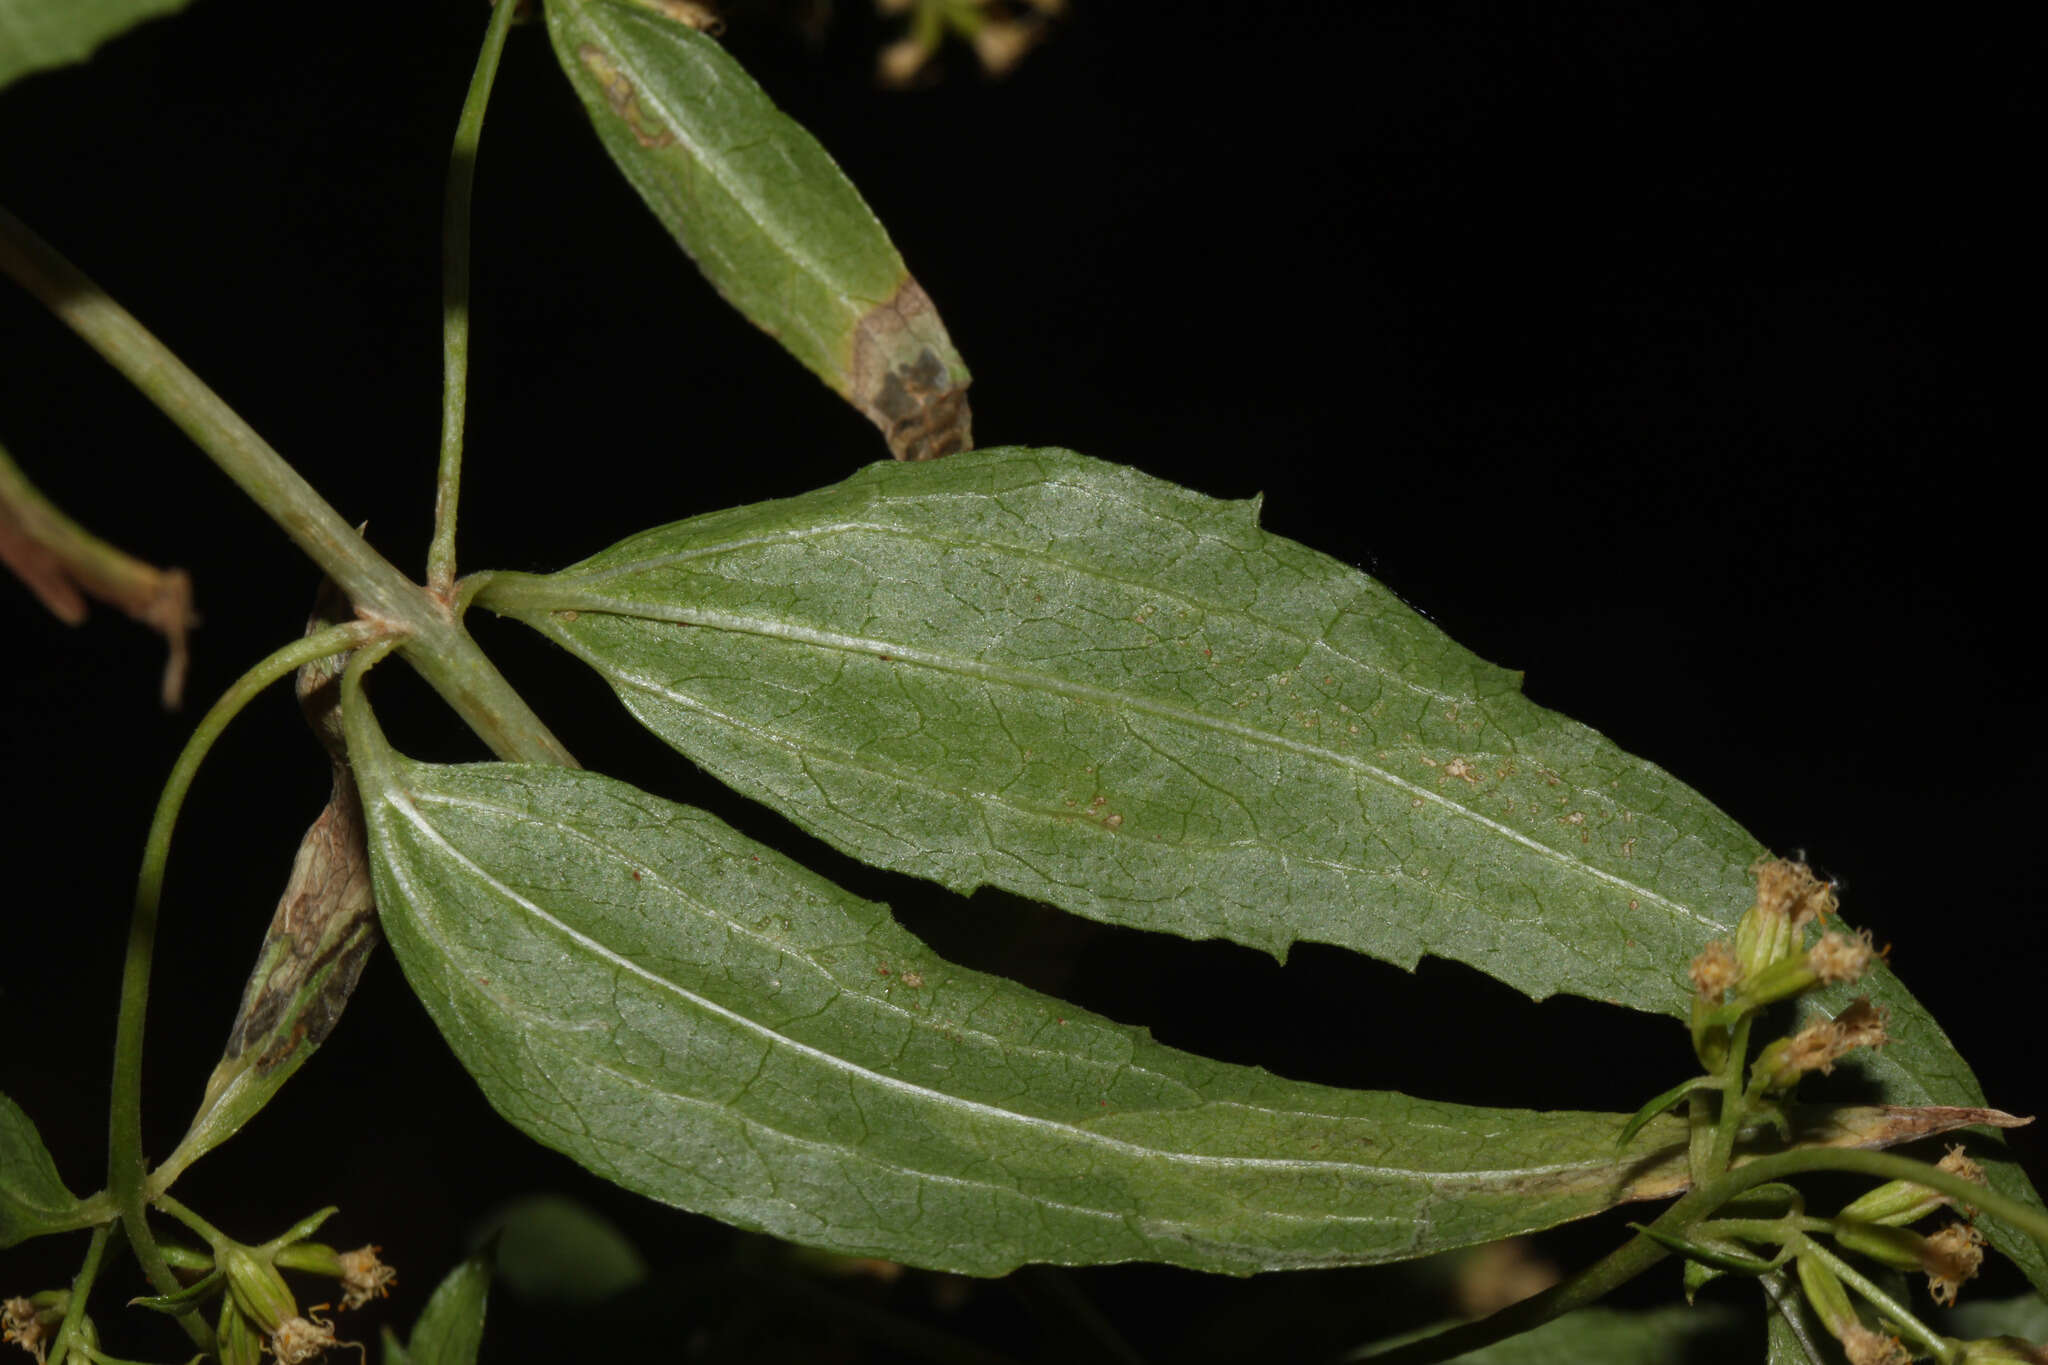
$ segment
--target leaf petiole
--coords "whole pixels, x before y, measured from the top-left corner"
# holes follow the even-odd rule
[[[444,202],[442,319],[444,384],[441,445],[437,481],[434,530],[428,556],[427,589],[445,601],[453,589],[456,563],[455,539],[466,412],[466,378],[470,329],[470,227],[476,156],[488,101],[517,3],[513,0],[497,0],[460,117],[451,153]]]

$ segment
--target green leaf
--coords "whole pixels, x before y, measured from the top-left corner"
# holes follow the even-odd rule
[[[1110,923],[1247,944],[1279,955],[1302,938],[1349,947],[1409,968],[1426,953],[1465,961],[1539,998],[1561,990],[1677,1014],[1690,1005],[1685,963],[1749,904],[1756,843],[1696,793],[1584,727],[1527,702],[1514,674],[1480,661],[1359,571],[1257,527],[1257,503],[1220,501],[1066,451],[1000,449],[918,467],[878,465],[812,494],[704,516],[645,533],[545,580],[502,574],[478,600],[528,622],[596,666],[640,720],[719,777],[861,859],[966,890],[995,885]]]
[[[547,0],[547,25],[558,59],[581,98],[603,144],[639,194],[724,298],[880,427],[897,459],[929,459],[971,446],[967,371],[929,298],[909,273],[874,213],[816,140],[777,107],[715,40],[671,16],[686,7],[649,0]]]
[[[80,1201],[65,1188],[53,1160],[30,1117],[5,1094],[0,1094],[0,1250],[30,1238],[81,1226],[76,1216]]]
[[[1766,1317],[1767,1365],[1835,1365],[1839,1352],[1833,1345],[1833,1339],[1814,1317],[1793,1275],[1780,1270],[1762,1278],[1761,1285],[1765,1299]]]
[[[383,1330],[384,1365],[474,1365],[480,1345],[492,1272],[491,1255],[487,1249],[465,1260],[447,1275],[432,1294],[415,1325],[409,1344],[401,1345],[388,1327]]]
[[[1538,998],[1562,991],[1684,1018],[1692,999],[1683,968],[1709,939],[1727,933],[1753,897],[1748,867],[1766,851],[1728,816],[1665,772],[1522,696],[1517,675],[1479,660],[1358,570],[1258,528],[1256,502],[1224,502],[1064,450],[994,449],[920,466],[878,465],[812,494],[707,515],[644,533],[554,576],[498,575],[477,601],[530,624],[595,666],[640,721],[721,779],[859,858],[966,890],[994,884],[1107,922],[1283,952],[1298,939],[1339,944],[1410,968],[1425,953],[1464,961]],[[1981,1106],[1985,1097],[1948,1039],[1884,966],[1855,988],[1892,1012],[1894,1044],[1860,1063],[1891,1104]],[[1977,1152],[1997,1188],[2039,1204],[2023,1172],[1995,1145]],[[2048,1264],[2031,1244],[1998,1230],[1993,1237],[2048,1289]],[[1821,1002],[1837,1010],[1856,992],[1840,988]]]
[[[1934,1325],[1945,1334],[1957,1338],[1976,1338],[2006,1336],[2018,1337],[2039,1344],[2048,1344],[2048,1302],[2038,1295],[2025,1295],[2014,1298],[1966,1302],[1953,1309],[1938,1315]]]
[[[485,1226],[485,1238],[495,1247],[496,1277],[512,1290],[528,1298],[575,1305],[598,1303],[635,1287],[646,1280],[649,1266],[629,1238],[614,1224],[584,1204],[562,1196],[541,1195],[518,1200],[495,1213]]]
[[[183,8],[190,0],[0,0],[0,87],[32,72],[85,60],[99,46],[139,22]]]
[[[1587,1307],[1520,1335],[1454,1358],[1458,1365],[1640,1365],[1644,1362],[1674,1362],[1693,1359],[1740,1359],[1741,1318],[1722,1304],[1694,1307],[1676,1306],[1642,1313]],[[1369,1360],[1376,1353],[1408,1341],[1408,1337],[1356,1353],[1351,1359]]]
[[[348,718],[386,934],[414,989],[495,1107],[522,1130],[626,1188],[737,1224],[839,1251],[976,1274],[999,1274],[1027,1261],[1081,1263],[1144,1259],[1233,1272],[1401,1259],[1555,1224],[1627,1199],[1669,1193],[1683,1178],[1683,1124],[1658,1119],[1627,1152],[1613,1151],[1619,1115],[1498,1111],[1309,1085],[1194,1057],[1020,986],[942,962],[887,915],[710,818],[591,772],[517,765],[427,766],[390,753],[366,708],[351,698]]]

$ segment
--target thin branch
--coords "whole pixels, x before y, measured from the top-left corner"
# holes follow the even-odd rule
[[[428,557],[427,588],[445,601],[453,589],[456,561],[455,540],[466,412],[466,378],[469,342],[471,204],[477,152],[487,105],[517,3],[500,0],[493,12],[459,122],[451,154],[444,205],[442,306],[444,381],[442,435],[437,481],[434,530]]]

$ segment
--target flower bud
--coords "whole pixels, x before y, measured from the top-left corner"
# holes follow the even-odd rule
[[[1750,868],[1757,881],[1756,899],[1737,925],[1734,953],[1746,981],[1795,953],[1802,927],[1810,920],[1832,914],[1837,904],[1831,887],[1814,876],[1806,864],[1790,860],[1765,860]]]
[[[234,1294],[223,1295],[221,1312],[216,1331],[217,1337],[216,1346],[220,1365],[261,1365],[263,1338],[239,1307]]]
[[[1805,1296],[1826,1329],[1840,1340],[1849,1329],[1860,1329],[1860,1324],[1846,1290],[1832,1269],[1810,1250],[1806,1248],[1796,1256],[1796,1270]]]
[[[291,1291],[270,1259],[240,1245],[230,1245],[221,1253],[220,1262],[226,1273],[231,1299],[246,1317],[265,1334],[273,1333],[286,1320],[298,1316],[298,1309]]]
[[[1951,1197],[1911,1181],[1895,1180],[1872,1189],[1843,1208],[1837,1217],[1897,1227],[1911,1224],[1952,1202]],[[1956,1144],[1937,1164],[1935,1168],[1981,1185],[1986,1180],[1981,1167],[1965,1155],[1962,1146]]]
[[[1832,1230],[1835,1241],[1843,1249],[1869,1258],[1897,1270],[1916,1271],[1922,1268],[1925,1237],[1906,1228],[1859,1222],[1847,1219],[1837,1219]]]

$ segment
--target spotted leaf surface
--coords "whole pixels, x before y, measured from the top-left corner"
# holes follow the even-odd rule
[[[711,36],[697,30],[705,7],[668,0],[548,0],[547,26],[560,64],[579,94],[602,143],[644,201],[724,298],[880,427],[897,459],[925,460],[971,446],[970,376],[929,297],[909,272],[874,213],[817,140],[782,112]]]

